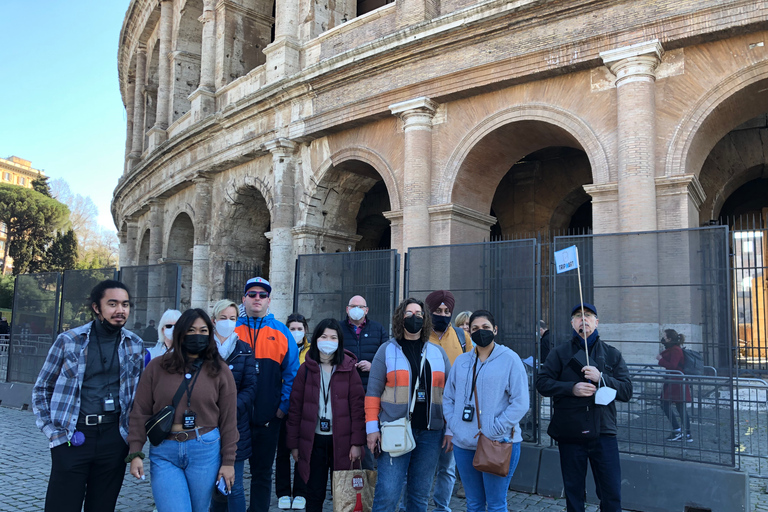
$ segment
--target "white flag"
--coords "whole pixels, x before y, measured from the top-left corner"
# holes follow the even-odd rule
[[[579,267],[578,250],[575,245],[555,252],[556,273],[561,273],[576,269]]]

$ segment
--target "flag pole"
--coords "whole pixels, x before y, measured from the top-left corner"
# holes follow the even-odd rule
[[[582,320],[582,324],[584,321],[584,307],[582,289],[580,274],[580,266],[578,252],[578,248],[576,248],[576,262],[579,290],[581,310]],[[586,333],[582,326],[582,335],[584,342],[587,366],[590,365],[589,361],[588,346]]]

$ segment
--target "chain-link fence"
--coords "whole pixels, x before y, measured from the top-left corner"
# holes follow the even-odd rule
[[[351,297],[359,295],[365,298],[369,309],[368,317],[380,323],[387,329],[390,325],[398,294],[399,256],[395,250],[377,250],[373,251],[345,252],[325,254],[300,255],[297,262],[294,295],[294,311],[306,316],[311,330],[318,321],[330,317],[342,320],[346,315],[346,307]]]

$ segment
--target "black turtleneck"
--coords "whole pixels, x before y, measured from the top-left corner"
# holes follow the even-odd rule
[[[119,413],[120,409],[119,399],[120,371],[120,361],[116,349],[121,337],[121,329],[106,329],[98,319],[92,323],[87,350],[86,366],[81,391],[81,400],[80,415],[104,414],[102,403],[103,399],[111,393],[115,401],[115,413]]]
[[[412,428],[426,430],[428,423],[428,403],[430,395],[431,381],[431,372],[428,361],[425,361],[424,370],[419,381],[419,388],[426,390],[426,402],[420,402],[416,401],[411,421]],[[416,381],[419,372],[421,361],[422,351],[424,347],[424,342],[420,340],[398,340],[409,363],[411,370],[410,374],[411,378],[411,393],[408,400],[413,399],[413,390],[415,389]]]

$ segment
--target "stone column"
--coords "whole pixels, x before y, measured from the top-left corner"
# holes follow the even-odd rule
[[[165,199],[161,198],[154,198],[149,201],[150,211],[150,233],[149,260],[149,265],[155,265],[159,263],[162,257],[163,251],[164,225],[164,211]]]
[[[397,0],[396,5],[396,19],[397,27],[400,28],[408,26],[432,19],[439,14],[440,0]]]
[[[135,78],[131,78],[129,77],[126,89],[125,107],[126,109],[126,135],[124,157],[124,175],[129,171],[129,155],[132,149],[133,137],[134,118],[133,114],[135,106],[135,101],[136,83]]]
[[[265,62],[266,47],[270,44],[273,21],[271,14],[260,10],[255,10],[244,6],[232,0],[219,0],[216,6],[216,50],[215,85],[217,90],[234,80],[248,73]],[[269,2],[258,2],[262,9]]]
[[[294,213],[295,197],[294,193],[296,165],[296,143],[287,139],[279,138],[267,143],[266,148],[272,153],[273,161],[274,190],[270,238],[270,272],[269,279],[273,288],[271,296],[271,310],[279,318],[284,318],[291,313],[293,305],[293,293],[295,262],[295,256],[292,231],[294,227]]]
[[[389,106],[391,113],[399,116],[403,122],[404,138],[403,201],[402,250],[406,252],[409,247],[430,245],[430,217],[428,208],[431,202],[432,126],[432,120],[438,105],[426,97],[422,97]]]
[[[192,273],[191,307],[207,309],[209,304],[210,290],[209,262],[212,207],[212,190],[213,180],[208,174],[200,173],[192,180],[195,185],[195,222]]]
[[[138,246],[138,223],[135,219],[129,218],[125,220],[127,227],[125,235],[125,244],[126,248],[124,254],[125,260],[121,254],[120,266],[134,266],[138,264],[137,260]]]
[[[655,103],[655,71],[661,60],[663,50],[658,40],[655,40],[601,53],[602,60],[616,76],[617,102],[618,175],[619,195],[619,226],[622,232],[657,230],[656,213],[655,161],[656,116]]]
[[[135,168],[141,156],[143,150],[144,134],[145,97],[146,73],[146,47],[140,45],[136,51],[136,61],[135,84],[133,116],[133,126],[131,150],[128,156],[129,164],[129,170]]]
[[[149,132],[149,150],[151,151],[167,139],[167,131],[170,121],[170,110],[171,72],[170,59],[173,16],[173,0],[160,0],[161,9],[159,43],[158,82],[157,105],[155,123],[153,127]]]
[[[203,24],[200,72],[200,82],[198,88],[189,97],[191,104],[193,122],[197,122],[214,113],[215,109],[215,73],[216,43],[215,0],[204,0],[204,9],[199,21]]]
[[[298,38],[299,0],[276,0],[275,9],[275,40],[265,48],[266,62],[267,83],[272,83],[300,71],[299,55],[301,48],[301,44]]]

